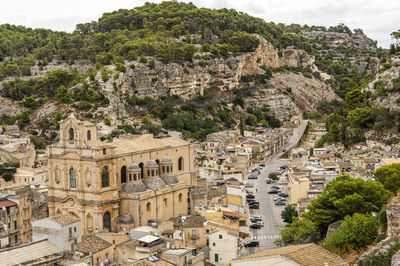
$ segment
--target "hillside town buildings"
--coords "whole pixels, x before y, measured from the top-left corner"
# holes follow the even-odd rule
[[[13,252],[29,254],[15,261],[31,266],[30,256],[36,261],[56,263],[60,265],[80,264],[85,265],[206,265],[249,265],[255,263],[286,263],[290,265],[307,265],[307,255],[297,248],[265,250],[250,255],[243,244],[255,237],[251,224],[248,196],[250,190],[254,191],[249,176],[263,165],[278,152],[284,153],[287,168],[279,172],[272,184],[281,186],[289,196],[284,204],[294,206],[299,213],[305,212],[312,199],[321,193],[327,183],[339,175],[345,174],[366,179],[373,178],[373,172],[381,166],[397,162],[397,158],[337,158],[324,148],[307,149],[301,146],[286,151],[294,132],[303,122],[297,117],[285,122],[286,128],[268,129],[259,126],[241,136],[238,130],[230,130],[210,134],[204,143],[191,143],[178,137],[157,138],[150,134],[136,135],[122,135],[109,142],[99,141],[99,132],[94,124],[87,121],[81,121],[71,115],[60,122],[60,134],[56,143],[48,146],[40,158],[28,139],[14,129],[5,136],[0,147],[1,163],[18,162],[18,167],[3,168],[13,173],[13,180],[0,180],[0,257],[9,258]],[[327,251],[311,246],[306,247],[314,252],[328,257],[331,263],[345,263]],[[397,234],[395,218],[389,218],[389,233]],[[46,251],[43,256],[30,248],[29,243],[33,247],[43,247]],[[393,207],[387,214],[397,217],[397,207]],[[2,156],[1,149],[10,153],[13,157]],[[28,155],[18,156],[23,148]],[[297,261],[296,254],[305,259]],[[271,173],[277,169],[267,169]]]

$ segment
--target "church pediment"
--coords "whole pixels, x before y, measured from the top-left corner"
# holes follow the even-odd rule
[[[60,154],[60,156],[61,158],[66,159],[77,159],[77,160],[81,158],[81,157],[77,152],[73,151],[67,151]]]

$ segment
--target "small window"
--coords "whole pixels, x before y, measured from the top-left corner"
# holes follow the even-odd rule
[[[74,251],[74,243],[71,243],[71,251]]]
[[[89,129],[87,132],[87,140],[90,141],[91,139],[91,132]]]
[[[183,162],[183,157],[180,157],[178,160],[178,170],[180,171],[184,170],[184,164],[183,166],[184,160]]]
[[[167,198],[165,198],[163,199],[164,205],[165,206],[167,206]]]
[[[148,212],[151,211],[151,203],[147,203],[146,208]]]
[[[74,244],[77,244],[77,239],[74,239]]]
[[[72,237],[72,227],[70,227],[69,230],[69,237]]]
[[[108,167],[106,166],[104,166],[102,170],[101,178],[102,184],[103,189],[104,187],[108,187],[109,185],[109,176]]]
[[[182,199],[183,197],[181,192],[178,197],[179,202],[182,202]]]
[[[77,230],[75,226],[74,228],[74,232],[78,231]]]
[[[106,149],[103,149],[103,155],[106,155]]]
[[[76,173],[74,168],[70,168],[70,187],[72,188],[76,188]]]
[[[15,243],[18,243],[18,235],[15,235]]]
[[[222,235],[219,235],[219,239],[222,239]]]
[[[213,245],[214,246],[216,246],[214,242]]]
[[[73,128],[70,128],[69,131],[69,140],[72,141],[74,140],[74,132]]]

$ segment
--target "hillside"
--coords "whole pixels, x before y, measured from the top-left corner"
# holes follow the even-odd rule
[[[50,142],[57,125],[57,113],[65,115],[73,111],[80,117],[98,122],[106,138],[127,131],[147,131],[158,133],[162,128],[182,131],[187,138],[202,139],[209,133],[225,128],[235,127],[242,116],[250,130],[258,122],[274,128],[292,115],[322,108],[329,113],[353,88],[362,85],[369,73],[377,70],[387,53],[381,49],[359,29],[352,31],[344,25],[326,27],[276,24],[229,9],[212,10],[178,2],[164,2],[160,4],[149,3],[131,10],[120,10],[105,14],[96,22],[77,25],[76,30],[72,34],[41,29],[32,30],[21,26],[0,25],[0,95],[11,102],[2,99],[0,108],[1,124],[17,123],[28,132],[37,131],[41,137]],[[111,131],[119,125],[119,130]]]

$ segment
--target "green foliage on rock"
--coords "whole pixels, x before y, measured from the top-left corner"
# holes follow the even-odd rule
[[[377,169],[374,173],[375,179],[381,183],[382,183],[385,188],[393,192],[393,193],[397,193],[400,187],[400,164],[396,163],[398,164],[392,164],[383,166]]]
[[[46,144],[37,137],[38,136],[32,135],[30,138],[31,141],[34,145],[35,149],[44,149],[46,146]]]
[[[342,175],[327,183],[323,192],[316,198],[312,200],[310,205],[308,206],[309,212],[304,213],[303,217],[308,219],[315,223],[320,228],[322,232],[325,232],[330,224],[334,222],[342,219],[346,216],[357,212],[367,214],[373,212],[377,212],[387,201],[392,195],[391,191],[386,190],[381,183],[371,180],[364,180],[360,178],[353,178],[346,175]]]
[[[317,225],[315,224],[311,221],[307,219],[295,219],[291,224],[290,226],[282,230],[281,231],[281,240],[286,243],[295,244],[308,242],[312,242],[319,239],[319,234]]]
[[[103,121],[105,125],[110,126],[111,124],[111,120],[107,117],[105,117]]]
[[[374,241],[378,234],[378,229],[377,224],[375,218],[371,216],[358,213],[355,213],[351,216],[349,215],[345,217],[339,229],[328,236],[323,246],[332,252],[333,252],[339,255],[342,255],[347,252],[354,250],[358,250],[362,249],[366,247]]]
[[[298,216],[298,214],[294,207],[290,206],[288,206],[282,211],[281,216],[282,218],[285,223],[291,224],[295,218],[296,219]]]
[[[276,172],[271,172],[270,174],[269,172],[268,178],[274,180],[278,180],[279,179]]]

